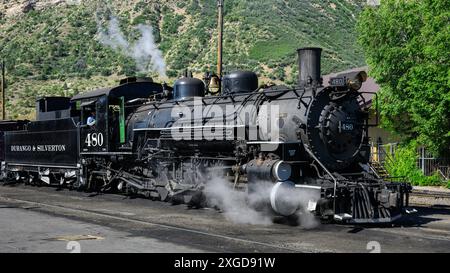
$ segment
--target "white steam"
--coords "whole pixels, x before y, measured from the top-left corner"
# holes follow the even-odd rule
[[[309,200],[315,200],[308,194],[301,194],[301,193],[297,195],[300,203],[300,209],[297,211],[296,216],[298,217],[300,224],[301,227],[305,229],[312,229],[318,227],[320,224],[320,222],[316,216],[311,212],[307,210],[307,208]],[[298,190],[297,193],[299,192]]]
[[[257,209],[258,205],[269,202],[270,193],[274,185],[272,182],[264,182],[262,181],[253,187],[251,192],[247,193],[242,191],[234,190],[231,183],[227,180],[219,175],[211,175],[212,178],[206,183],[204,191],[208,204],[216,207],[223,211],[225,218],[230,221],[239,224],[264,225],[270,225],[273,223],[274,213],[266,210]],[[296,214],[299,223],[302,228],[309,229],[317,227],[320,223],[313,214],[306,210],[308,202],[313,197],[309,194],[296,190],[285,196],[287,202],[300,205],[301,209],[298,210]]]
[[[247,202],[246,193],[244,192],[233,190],[230,183],[221,177],[215,177],[206,184],[204,192],[209,204],[217,207],[222,210],[226,218],[234,223],[243,224],[264,225],[268,225],[272,224],[271,217],[249,206],[249,202]],[[263,198],[265,194],[264,187],[261,187],[260,191],[252,193],[252,201],[256,201]]]
[[[158,73],[161,78],[166,78],[166,65],[162,53],[157,46],[153,34],[153,30],[151,26],[139,24],[135,29],[140,32],[141,36],[136,42],[132,43],[129,42],[121,30],[119,24],[119,20],[114,16],[108,21],[108,26],[106,30],[99,25],[98,32],[98,40],[103,44],[121,52],[130,57],[135,61],[137,69],[141,72],[147,72],[152,71]]]
[[[120,50],[129,51],[130,46],[120,28],[118,19],[116,17],[112,17],[108,24],[108,27],[106,31],[102,29],[99,29],[98,36],[101,43],[110,47],[116,50]]]

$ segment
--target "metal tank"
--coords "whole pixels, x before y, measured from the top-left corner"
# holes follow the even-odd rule
[[[204,97],[205,95],[205,86],[204,82],[199,79],[190,77],[184,77],[177,80],[174,85],[174,99],[177,100],[183,100],[195,97]]]
[[[258,87],[258,78],[255,72],[249,71],[235,71],[228,74],[223,77],[222,82],[222,92],[224,95],[229,94],[245,93],[249,93],[255,91]]]

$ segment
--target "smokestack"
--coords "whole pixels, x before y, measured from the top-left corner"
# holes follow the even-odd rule
[[[317,86],[322,84],[321,73],[321,56],[322,48],[307,47],[309,48],[301,48],[297,50],[298,54],[299,62],[299,85],[302,86],[314,85]]]

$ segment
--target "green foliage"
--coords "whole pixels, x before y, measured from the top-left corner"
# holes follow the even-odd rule
[[[171,0],[163,1],[129,0],[126,5],[120,0],[97,1],[83,1],[78,5],[57,5],[9,17],[0,12],[0,56],[7,56],[7,64],[9,88],[8,109],[10,117],[32,117],[33,110],[30,95],[39,93],[45,89],[48,95],[59,94],[59,89],[42,88],[46,86],[62,85],[77,79],[83,87],[80,92],[105,85],[122,77],[134,75],[138,72],[132,59],[99,43],[97,35],[98,22],[106,27],[106,19],[113,14],[117,15],[122,29],[130,42],[139,37],[133,26],[140,24],[152,25],[155,40],[163,52],[167,65],[167,73],[170,82],[187,68],[198,73],[214,70],[216,65],[217,23],[216,0]],[[360,12],[365,1],[359,0],[340,1],[336,0],[287,1],[271,0],[260,1],[240,0],[225,0],[224,52],[224,70],[247,69],[257,71],[262,78],[268,77],[289,84],[296,83],[296,49],[305,46],[319,46],[324,48],[322,66],[324,74],[331,72],[364,65],[363,53],[356,43],[355,19]]]
[[[371,74],[381,86],[381,108],[383,119],[383,126],[402,136],[408,140],[416,139],[437,154],[444,155],[450,154],[450,58],[449,50],[450,46],[450,1],[420,0],[384,0],[377,8],[367,7],[361,15],[358,24],[359,41],[363,48],[369,65],[371,69]]]
[[[267,62],[271,60],[276,60],[288,56],[295,58],[295,51],[299,45],[292,40],[287,39],[285,40],[273,40],[275,41],[270,40],[258,42],[254,46],[250,51],[249,57],[256,60]]]
[[[426,186],[440,186],[445,185],[437,173],[431,176],[425,176],[420,169],[417,168],[416,163],[418,158],[417,151],[417,143],[414,141],[408,144],[397,148],[392,159],[386,161],[385,167],[391,177],[405,177],[407,181],[411,182],[413,185]]]

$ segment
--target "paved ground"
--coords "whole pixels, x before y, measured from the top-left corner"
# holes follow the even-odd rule
[[[117,231],[113,229],[99,225],[52,216],[33,211],[30,207],[23,209],[0,206],[0,252],[70,252],[74,251],[85,252],[153,252],[157,253],[174,252],[201,252],[201,250],[171,243],[165,242],[161,240],[139,236],[134,236],[127,232]]]
[[[408,216],[395,226],[373,227],[330,225],[320,225],[313,229],[309,229],[281,224],[274,224],[267,226],[238,224],[227,221],[223,214],[211,209],[188,209],[185,205],[174,206],[167,203],[157,202],[141,199],[131,199],[116,195],[101,195],[93,196],[86,193],[72,192],[67,190],[59,191],[53,188],[42,188],[18,186],[0,186],[0,252],[68,252],[80,250],[84,252],[369,252],[368,246],[380,246],[382,252],[450,252],[450,208],[445,206],[428,207],[417,207],[419,213],[413,216]]]

